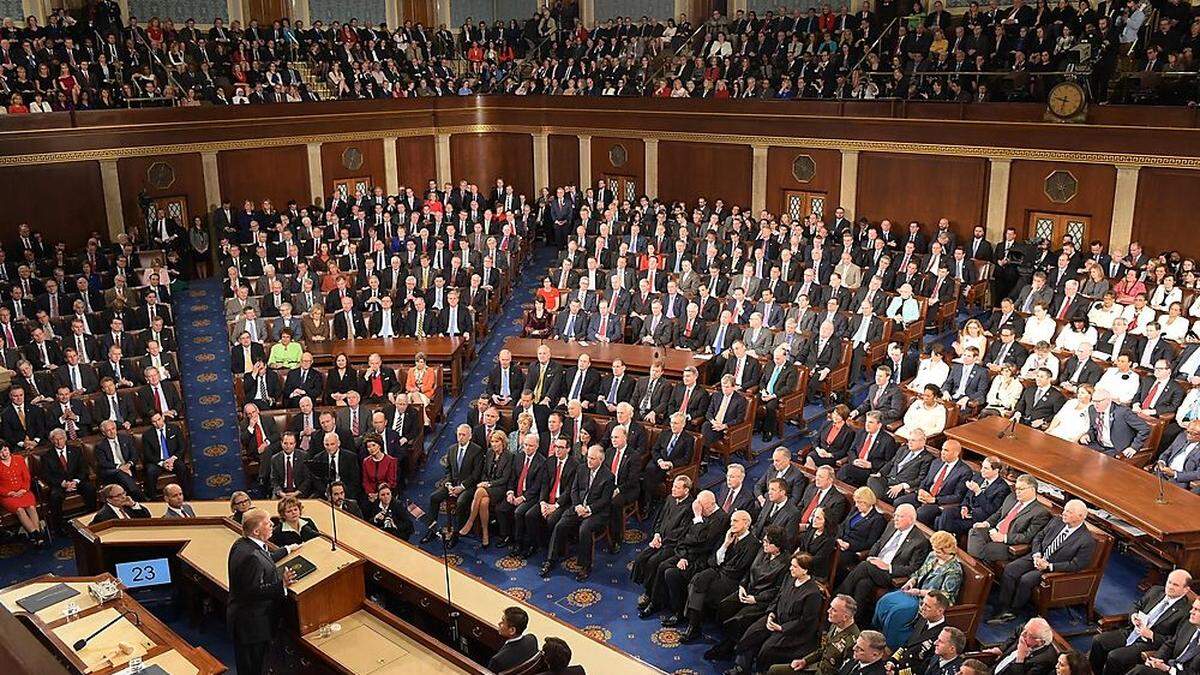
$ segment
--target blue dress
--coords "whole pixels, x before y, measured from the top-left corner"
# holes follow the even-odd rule
[[[920,601],[920,596],[908,594],[902,590],[894,590],[883,596],[876,605],[873,623],[884,633],[888,645],[892,650],[905,644],[910,637]],[[916,580],[915,588],[923,590],[940,590],[948,596],[951,605],[955,604],[962,582],[963,572],[961,564],[957,558],[953,558],[944,563],[939,563],[935,555],[931,552],[912,578]]]

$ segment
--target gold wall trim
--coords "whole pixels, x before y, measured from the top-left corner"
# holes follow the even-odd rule
[[[387,136],[401,138],[462,134],[505,133],[606,136],[679,142],[774,146],[779,147],[945,156],[950,155],[1002,160],[1020,160],[1193,169],[1200,169],[1200,158],[1145,154],[1111,153],[984,146],[777,136],[717,134],[580,127],[475,124],[469,125],[422,127],[219,141],[195,143],[116,147],[88,150],[0,156],[0,166],[25,166],[33,164],[112,160],[121,158],[224,151],[350,141],[381,140]]]

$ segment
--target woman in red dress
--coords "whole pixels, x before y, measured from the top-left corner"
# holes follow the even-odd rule
[[[42,533],[43,527],[36,509],[36,501],[31,489],[31,475],[25,457],[19,454],[13,454],[7,445],[0,445],[0,508],[16,515],[26,536],[34,543],[40,545],[44,540]]]

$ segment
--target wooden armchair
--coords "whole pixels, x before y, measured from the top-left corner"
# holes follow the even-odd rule
[[[705,450],[720,457],[723,464],[728,464],[733,456],[739,454],[748,460],[752,459],[751,446],[758,402],[756,397],[748,396],[747,401],[747,409],[745,417],[741,423],[730,427],[726,430],[723,437],[715,443],[707,446]]]
[[[920,349],[923,342],[928,310],[928,302],[926,298],[914,296],[919,304],[919,314],[917,319],[906,325],[902,331],[897,335],[893,335],[893,340],[900,342],[902,347],[906,350],[914,344]]]
[[[968,307],[973,306],[983,309],[992,276],[993,265],[990,261],[972,260],[976,273],[976,281],[970,284],[962,292],[961,296]]]
[[[780,398],[777,419],[778,427],[775,431],[780,438],[784,435],[784,427],[787,421],[796,418],[802,418],[807,396],[810,372],[807,366],[797,365],[797,383],[793,392]]]
[[[971,556],[965,550],[959,549],[958,557],[963,566],[964,575],[957,602],[947,610],[946,617],[948,624],[963,630],[969,641],[973,641],[974,636],[986,608],[987,601],[994,579],[994,575],[987,565]]]
[[[1088,621],[1095,621],[1095,598],[1114,544],[1113,536],[1090,523],[1085,523],[1097,543],[1094,557],[1090,565],[1084,569],[1073,572],[1051,572],[1043,575],[1040,585],[1035,591],[1033,599],[1039,614],[1044,616],[1050,608],[1086,605]]]
[[[849,340],[843,339],[841,353],[837,365],[831,369],[825,380],[821,382],[821,392],[824,397],[828,397],[835,393],[845,392],[849,384],[849,374],[851,347]]]

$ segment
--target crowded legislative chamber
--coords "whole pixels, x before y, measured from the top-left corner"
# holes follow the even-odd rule
[[[0,0],[0,667],[5,674],[280,673],[1015,675],[1200,675],[1200,372],[1200,10],[1193,0],[93,0]]]

